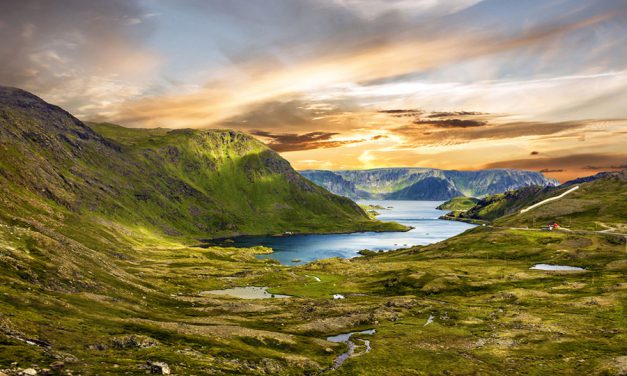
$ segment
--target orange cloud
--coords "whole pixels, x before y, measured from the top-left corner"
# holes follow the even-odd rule
[[[548,176],[555,178],[561,181],[571,180],[577,177],[586,176],[601,171],[620,170],[627,169],[627,153],[614,154],[596,153],[591,154],[576,154],[554,157],[510,160],[486,164],[484,168],[514,168],[532,170],[543,172]]]
[[[332,140],[332,137],[338,134],[330,132],[313,132],[302,134],[276,134],[264,131],[252,131],[251,134],[261,137],[269,141],[267,145],[278,152],[284,152],[304,150],[319,149],[334,148],[350,144],[359,143],[364,141],[363,139],[349,140]]]

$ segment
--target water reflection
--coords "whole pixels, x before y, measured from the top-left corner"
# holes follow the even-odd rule
[[[373,251],[399,249],[415,245],[424,245],[440,241],[456,235],[474,226],[466,223],[437,219],[446,212],[435,209],[442,202],[438,201],[398,201],[371,200],[358,202],[362,204],[377,205],[387,209],[376,209],[380,214],[378,218],[385,221],[395,221],[415,228],[407,232],[397,232],[377,233],[371,232],[344,234],[297,235],[284,237],[264,236],[246,236],[235,238],[231,246],[242,247],[250,247],[260,245],[270,247],[275,251],[271,254],[260,255],[259,258],[272,258],[289,265],[302,264],[319,259],[335,257],[348,258],[357,256],[360,250],[368,249]]]

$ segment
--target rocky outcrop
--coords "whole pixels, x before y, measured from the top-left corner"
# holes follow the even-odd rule
[[[149,367],[151,375],[152,374],[169,375],[170,373],[170,368],[168,364],[164,362],[156,362],[148,361],[147,364]]]

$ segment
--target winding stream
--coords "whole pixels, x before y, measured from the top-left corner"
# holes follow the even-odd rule
[[[348,350],[337,357],[334,361],[333,365],[330,370],[334,370],[339,368],[347,359],[353,356],[359,356],[369,352],[371,350],[370,341],[365,339],[357,339],[362,342],[362,345],[358,345],[350,339],[352,336],[357,334],[370,335],[374,335],[376,331],[375,329],[370,329],[362,331],[355,332],[351,332],[329,337],[327,337],[327,341],[338,343],[346,343],[348,347]],[[355,353],[355,349],[361,346],[365,349],[358,353]]]

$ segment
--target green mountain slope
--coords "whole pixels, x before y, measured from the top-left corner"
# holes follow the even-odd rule
[[[227,130],[150,130],[128,129],[108,124],[85,125],[67,112],[19,89],[1,88],[0,93],[0,178],[2,182],[1,196],[18,210],[51,204],[104,221],[112,221],[140,231],[145,228],[174,236],[178,235],[211,237],[224,235],[292,232],[343,231],[391,228],[395,226],[370,220],[360,207],[348,199],[332,194],[302,178],[283,158],[250,136]]]
[[[461,195],[472,197],[478,197],[500,193],[526,186],[550,186],[559,184],[555,180],[546,178],[543,174],[538,172],[504,169],[469,171],[443,170],[430,168],[381,168],[368,170],[350,170],[330,171],[312,170],[300,171],[303,176],[335,193],[354,198],[406,199],[415,200],[445,200]]]
[[[605,230],[623,233],[627,233],[627,170],[617,172],[603,173],[591,180],[580,183],[576,181],[569,182],[548,193],[544,193],[535,197],[534,204],[551,197],[557,196],[578,185],[578,189],[555,201],[552,201],[524,213],[516,212],[498,219],[496,224],[509,225],[530,226],[556,221],[562,225],[573,229],[596,230]]]
[[[465,211],[470,209],[476,205],[480,200],[472,197],[459,196],[451,199],[443,203],[436,208],[442,210],[461,211]]]
[[[563,184],[557,187],[527,187],[497,195],[490,196],[481,200],[473,207],[464,213],[457,215],[461,218],[494,221],[496,225],[539,227],[555,221],[564,226],[575,229],[590,230],[603,230],[625,232],[627,220],[627,171],[601,173],[592,177],[579,179]],[[562,194],[577,186],[579,188],[559,199],[547,203],[525,212],[521,214],[522,210],[542,201]]]

